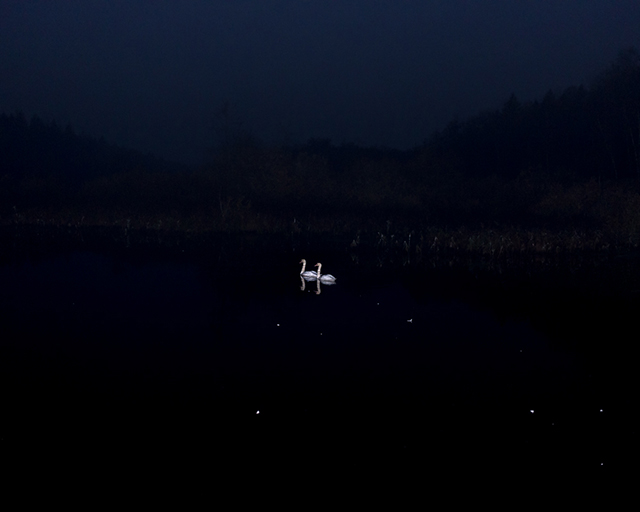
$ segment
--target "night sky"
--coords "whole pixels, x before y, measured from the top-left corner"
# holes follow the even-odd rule
[[[63,124],[71,123],[77,131],[179,161],[198,165],[208,160],[207,151],[215,142],[215,112],[228,100],[232,114],[243,128],[267,143],[304,142],[311,137],[405,149],[416,145],[456,117],[460,119],[501,106],[513,92],[522,102],[542,97],[548,89],[561,90],[571,85],[586,85],[626,47],[640,48],[640,3],[636,0],[432,0],[359,0],[327,1],[281,0],[176,1],[86,0],[45,1],[3,0],[0,4],[0,112],[12,113],[18,110]]]

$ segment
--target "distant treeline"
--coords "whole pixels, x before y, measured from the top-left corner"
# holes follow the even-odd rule
[[[54,121],[46,123],[35,115],[28,121],[22,111],[9,115],[0,113],[0,176],[9,176],[16,178],[43,176],[55,176],[70,182],[78,182],[127,170],[141,169],[158,170],[185,170],[186,166],[168,162],[152,155],[106,143],[102,138],[96,139],[86,135],[78,135],[70,124],[63,128]]]
[[[443,132],[434,134],[424,145],[424,157],[434,163],[443,160],[465,174],[477,176],[497,175],[503,178],[515,178],[523,171],[538,170],[574,178],[620,179],[631,178],[640,179],[640,56],[634,48],[620,53],[617,60],[607,69],[599,74],[588,89],[584,87],[570,87],[558,95],[550,90],[541,101],[520,103],[513,94],[500,110],[477,115],[464,122],[451,122]]]
[[[613,238],[637,244],[640,232],[640,56],[633,48],[625,51],[587,87],[571,87],[560,93],[548,92],[541,101],[521,103],[512,95],[501,109],[453,122],[410,151],[333,144],[328,140],[311,139],[308,143],[289,146],[266,146],[245,132],[233,129],[228,108],[222,108],[220,140],[209,166],[190,170],[132,150],[119,148],[33,117],[29,123],[22,114],[0,115],[0,214],[4,222],[50,222],[62,218],[75,222],[163,227],[182,229],[277,230],[305,225],[308,229],[325,230],[375,226],[393,219],[415,229],[436,225],[458,227],[501,226],[548,229],[595,229],[610,233]]]

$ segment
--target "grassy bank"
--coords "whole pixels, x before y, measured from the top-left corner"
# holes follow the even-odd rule
[[[467,180],[453,190],[447,185],[425,192],[415,188],[416,201],[407,202],[403,196],[387,200],[386,204],[373,206],[356,201],[328,198],[321,206],[306,206],[305,201],[313,192],[300,193],[299,202],[281,201],[268,195],[249,197],[243,195],[222,197],[206,175],[143,175],[112,177],[105,183],[90,183],[75,191],[57,191],[42,183],[39,193],[34,192],[33,183],[14,183],[10,195],[6,187],[0,218],[0,226],[33,226],[80,229],[93,227],[116,228],[126,233],[136,230],[185,234],[230,233],[278,234],[300,237],[328,234],[347,236],[354,247],[364,241],[371,246],[395,246],[417,257],[426,253],[460,252],[488,255],[497,258],[518,254],[530,255],[637,248],[640,241],[640,194],[635,183],[599,184],[593,180],[569,185],[546,181],[533,182],[527,175],[514,182]]]

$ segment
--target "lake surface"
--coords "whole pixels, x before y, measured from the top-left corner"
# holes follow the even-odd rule
[[[74,449],[156,448],[175,454],[185,444],[232,459],[252,460],[256,453],[288,457],[305,465],[324,457],[357,469],[400,463],[408,467],[426,458],[452,469],[490,465],[593,468],[594,472],[623,462],[633,431],[630,414],[636,381],[625,352],[632,338],[637,295],[613,290],[603,300],[600,289],[583,283],[583,270],[552,266],[535,272],[526,268],[509,273],[495,268],[485,270],[471,262],[418,262],[350,249],[344,241],[296,243],[277,237],[215,237],[198,243],[181,240],[137,243],[98,237],[94,240],[43,242],[29,238],[5,239],[0,267],[0,351],[5,415],[1,433],[5,450],[63,444]],[[324,271],[338,276],[335,286],[302,281],[299,259],[322,262]],[[597,268],[588,275],[600,276],[604,270]]]

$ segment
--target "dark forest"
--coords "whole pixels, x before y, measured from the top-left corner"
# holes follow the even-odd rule
[[[300,232],[348,234],[356,243],[360,235],[395,232],[415,233],[416,251],[445,245],[458,250],[512,252],[637,247],[640,237],[640,56],[635,49],[627,49],[588,85],[547,92],[542,99],[524,102],[512,95],[500,109],[453,121],[410,151],[345,144],[337,145],[326,139],[310,139],[306,144],[267,146],[237,125],[228,104],[218,111],[215,148],[208,164],[195,169],[106,143],[35,117],[28,121],[21,112],[0,115],[0,222],[5,225],[69,226],[73,227],[106,226],[199,233],[208,231],[274,233]]]

